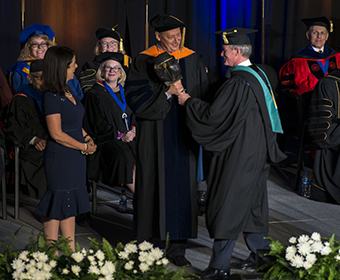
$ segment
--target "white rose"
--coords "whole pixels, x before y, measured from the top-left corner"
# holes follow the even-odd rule
[[[124,252],[125,250],[128,254],[132,253],[136,253],[138,249],[138,248],[135,244],[131,244],[129,243],[125,245]]]
[[[296,244],[297,240],[297,238],[295,237],[291,237],[289,240],[290,243],[295,244]]]
[[[311,235],[311,238],[315,241],[320,241],[321,239],[321,235],[319,233],[315,232]]]
[[[138,246],[140,250],[145,251],[149,250],[153,248],[153,245],[150,243],[146,241],[144,241],[140,244],[138,245],[140,246]]]
[[[95,255],[95,258],[96,256],[98,260],[103,261],[105,258],[105,254],[102,252],[104,251],[98,250]]]
[[[145,272],[149,270],[149,265],[145,263],[141,263],[139,266],[139,267],[141,271],[141,272]]]
[[[88,270],[88,273],[92,273],[98,275],[100,274],[100,271],[98,267],[96,266],[91,265]]]
[[[81,268],[80,267],[76,265],[72,265],[71,267],[71,271],[77,276],[79,276],[80,271],[81,273]]]

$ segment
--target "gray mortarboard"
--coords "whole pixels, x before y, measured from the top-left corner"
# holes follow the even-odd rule
[[[30,73],[33,73],[42,71],[43,67],[43,60],[32,60],[31,62],[30,69]]]
[[[121,35],[114,29],[119,25],[117,25],[112,28],[101,28],[97,29],[96,33],[96,37],[100,40],[103,38],[108,37],[112,38],[118,41],[119,43],[119,51],[123,52],[123,39]]]
[[[258,31],[254,29],[250,29],[235,27],[236,28],[232,28],[215,32],[213,33],[218,35],[222,35],[224,45],[241,45],[250,44],[250,40],[247,34],[253,33]]]
[[[301,19],[307,26],[309,28],[312,26],[321,26],[326,27],[326,28],[329,32],[333,32],[333,25],[332,21],[329,20],[325,17],[317,17],[315,18],[311,18]]]
[[[20,36],[19,39],[22,43],[22,44],[26,44],[27,41],[32,37],[34,37],[40,35],[45,35],[52,41],[54,41],[54,37],[55,33],[51,28],[51,27],[47,25],[39,24],[36,23],[26,28],[22,31]]]
[[[182,28],[182,40],[180,46],[181,52],[183,49],[185,38],[185,33],[186,31],[184,22],[177,18],[171,15],[165,14],[159,14],[151,19],[150,21],[150,25],[158,32],[162,32],[178,28]]]
[[[96,57],[96,61],[97,61],[102,64],[104,62],[108,60],[114,60],[118,62],[123,66],[124,57],[123,54],[119,53],[111,52],[104,52],[106,53],[102,53]]]

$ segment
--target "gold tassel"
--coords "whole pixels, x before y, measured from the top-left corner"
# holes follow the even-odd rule
[[[180,45],[180,51],[183,52],[184,46],[185,37],[186,29],[187,28],[183,27],[182,35],[182,39]]]
[[[224,32],[222,34],[224,44],[226,45],[230,43],[229,42],[226,36],[226,34],[228,33]]]
[[[329,19],[330,25],[330,33],[334,32],[333,31],[333,22],[330,20]]]
[[[117,32],[120,38],[119,47],[119,51],[122,52],[123,52],[123,40],[118,32]]]

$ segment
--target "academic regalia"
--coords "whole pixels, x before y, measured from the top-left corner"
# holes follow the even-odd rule
[[[300,95],[306,92],[314,91],[313,90],[319,80],[333,71],[340,68],[340,53],[325,45],[323,53],[319,53],[313,50],[311,46],[306,47],[297,52],[293,56],[281,69],[279,73],[280,81],[281,79],[282,90]]]
[[[232,72],[230,77],[217,92],[212,103],[210,104],[195,98],[188,99],[186,103],[187,121],[188,126],[192,132],[193,138],[206,150],[214,153],[209,176],[206,216],[207,227],[212,238],[219,239],[237,239],[240,232],[264,233],[268,231],[268,206],[266,182],[271,162],[276,163],[284,159],[285,155],[280,152],[276,142],[276,135],[272,130],[272,126],[262,88],[257,78],[250,73],[243,70]],[[252,66],[261,76],[261,72]]]
[[[126,84],[127,101],[131,109],[135,112],[137,120],[137,134],[136,139],[137,150],[136,183],[134,205],[134,224],[138,237],[142,238],[159,237],[165,241],[168,232],[171,240],[194,238],[197,236],[196,184],[196,157],[198,153],[198,145],[191,137],[188,128],[185,123],[185,115],[184,108],[179,105],[175,97],[167,98],[166,92],[169,88],[158,77],[154,69],[154,62],[153,58],[165,52],[156,46],[152,46],[137,56],[132,64]],[[193,51],[185,48],[169,54],[178,59],[183,78],[181,81],[186,91],[194,97],[202,98],[208,87],[208,79],[202,59]]]
[[[48,131],[45,120],[42,113],[41,102],[42,94],[30,85],[23,84],[18,91],[20,93],[15,95],[10,103],[8,110],[5,128],[6,137],[13,142],[15,141],[19,141],[20,153],[20,183],[27,187],[28,196],[40,199],[43,195],[46,189],[46,182],[43,163],[44,151],[37,151],[34,146],[29,144],[29,143],[34,136],[47,140]]]
[[[28,85],[29,83],[27,76],[30,72],[30,68],[32,60],[28,61],[25,61],[17,62],[13,65],[7,70],[6,75],[10,85],[14,91],[18,91],[19,87],[24,84]],[[69,85],[72,91],[80,100],[83,98],[83,94],[78,80],[74,75],[74,78],[68,81],[68,85]]]
[[[335,203],[340,203],[340,164],[339,160],[340,142],[340,129],[339,125],[340,107],[339,93],[340,83],[340,70],[337,70],[326,77],[322,78],[317,85],[313,93],[310,110],[311,117],[308,121],[308,132],[314,142],[318,147],[315,154],[313,174],[311,194],[311,199],[319,201]]]
[[[99,55],[95,57],[93,61],[86,62],[83,66],[80,75],[80,82],[81,88],[84,94],[91,89],[94,84],[95,84],[97,80],[96,78],[96,74],[99,68],[100,64],[100,60]],[[127,55],[125,53],[123,63],[124,63],[123,68],[126,74],[128,74],[128,70],[130,66],[131,62],[131,58]]]
[[[118,139],[118,131],[123,132],[127,132],[127,127],[122,115],[125,112],[128,117],[129,123],[128,125],[130,130],[135,123],[135,118],[131,110],[128,106],[123,110],[106,88],[103,82],[97,82],[86,94],[83,100],[85,111],[83,123],[85,131],[92,137],[97,145],[96,153],[88,156],[88,161],[87,174],[89,178],[93,178],[111,186],[116,186],[125,183],[132,183],[133,167],[134,169],[133,156],[135,153],[135,141],[125,143]],[[121,95],[124,91],[122,90],[115,93],[119,100],[124,101]]]

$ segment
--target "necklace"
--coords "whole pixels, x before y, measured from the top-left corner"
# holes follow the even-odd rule
[[[67,90],[66,92],[65,90],[65,96],[69,97],[73,97],[72,96],[71,92]]]

